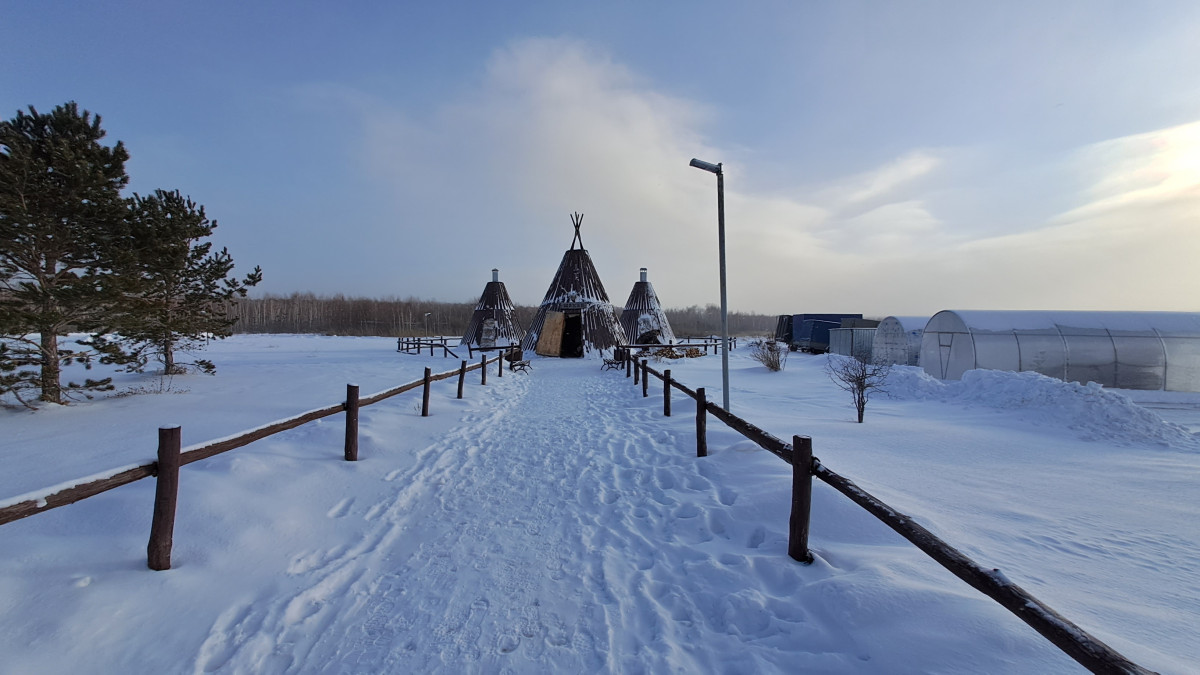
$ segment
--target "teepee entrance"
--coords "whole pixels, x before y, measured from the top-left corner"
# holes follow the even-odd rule
[[[578,358],[583,357],[584,353],[583,324],[582,315],[578,313],[565,313],[564,318],[564,324],[560,356],[565,357]]]
[[[584,321],[582,311],[557,311],[551,310],[546,312],[544,323],[534,351],[539,355],[570,358],[582,358],[585,352]]]

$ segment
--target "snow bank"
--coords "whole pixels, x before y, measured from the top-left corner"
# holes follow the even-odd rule
[[[1135,403],[1122,391],[1106,389],[1093,381],[1085,385],[1054,379],[1035,372],[1013,372],[978,369],[967,371],[960,381],[941,381],[927,374],[921,368],[896,366],[888,380],[888,393],[893,398],[904,400],[937,400],[942,402],[1020,411],[1025,419],[1039,424],[1064,426],[1077,431],[1086,440],[1109,440],[1124,445],[1150,443],[1181,449],[1200,449],[1200,439],[1181,425],[1165,421],[1155,413]]]

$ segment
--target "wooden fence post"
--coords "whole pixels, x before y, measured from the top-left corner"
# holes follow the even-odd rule
[[[642,375],[642,388],[643,398],[648,397],[648,381],[649,379],[648,362],[645,358],[641,361]]]
[[[464,386],[467,364],[467,360],[462,360],[459,374],[457,392],[457,398],[462,400],[464,391]]]
[[[498,353],[497,363],[498,365],[498,377],[503,377],[503,363],[504,361],[503,356],[503,352],[501,349]]]
[[[487,357],[486,352],[481,355],[481,385],[486,385],[487,375]]]
[[[625,351],[624,357],[625,363],[626,376],[628,379],[631,375],[631,354],[626,349]]]
[[[664,375],[663,379],[664,385],[664,416],[671,416],[671,369],[664,369]]]
[[[422,408],[421,416],[425,417],[429,416],[430,393],[431,385],[431,368],[427,367],[424,370],[423,385]]]
[[[705,388],[698,388],[696,391],[696,401],[697,405],[696,422],[697,450],[697,457],[707,457],[707,451],[706,425],[707,405]]]
[[[147,564],[150,569],[158,571],[170,569],[173,540],[173,530],[176,511],[180,462],[181,430],[179,426],[159,428],[158,458],[156,468],[157,481],[151,531],[147,549]]]
[[[636,387],[640,382],[640,373],[641,369],[640,364],[635,364],[633,367],[633,382]]]
[[[808,538],[811,506],[812,448],[811,438],[806,436],[794,436],[792,457],[793,479],[791,513],[789,523],[788,555],[796,560],[808,564],[814,560],[808,548]]]
[[[347,384],[346,406],[346,417],[344,457],[346,461],[358,461],[358,432],[359,410],[359,386],[355,384]]]

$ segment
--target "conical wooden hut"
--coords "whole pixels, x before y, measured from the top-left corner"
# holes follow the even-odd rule
[[[472,315],[468,328],[461,341],[460,345],[483,349],[520,345],[526,334],[515,317],[514,306],[503,282],[499,280],[499,270],[492,269],[492,281],[487,284]]]
[[[627,342],[635,345],[673,344],[676,339],[652,285],[648,280],[646,268],[640,268],[640,281],[636,282],[624,307],[620,320]]]
[[[579,230],[583,214],[573,214],[571,219],[576,231],[570,249],[565,252],[557,272],[534,318],[523,342],[523,348],[543,356],[580,357],[593,350],[611,349],[626,344],[624,334],[589,254],[583,247]]]

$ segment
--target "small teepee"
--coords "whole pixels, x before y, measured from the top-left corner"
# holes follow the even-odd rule
[[[674,344],[675,337],[652,285],[647,279],[647,268],[640,268],[640,281],[636,282],[624,307],[620,320],[627,342],[635,345]]]
[[[544,356],[569,357],[580,357],[593,350],[605,350],[626,344],[625,337],[589,254],[583,247],[580,232],[582,214],[575,213],[571,216],[575,231],[570,250],[565,252],[557,272],[533,320],[523,343],[523,348]]]
[[[499,281],[499,269],[492,269],[492,281],[487,284],[474,311],[469,325],[460,343],[461,345],[484,349],[519,345],[526,334],[515,317],[513,304],[503,282]]]

